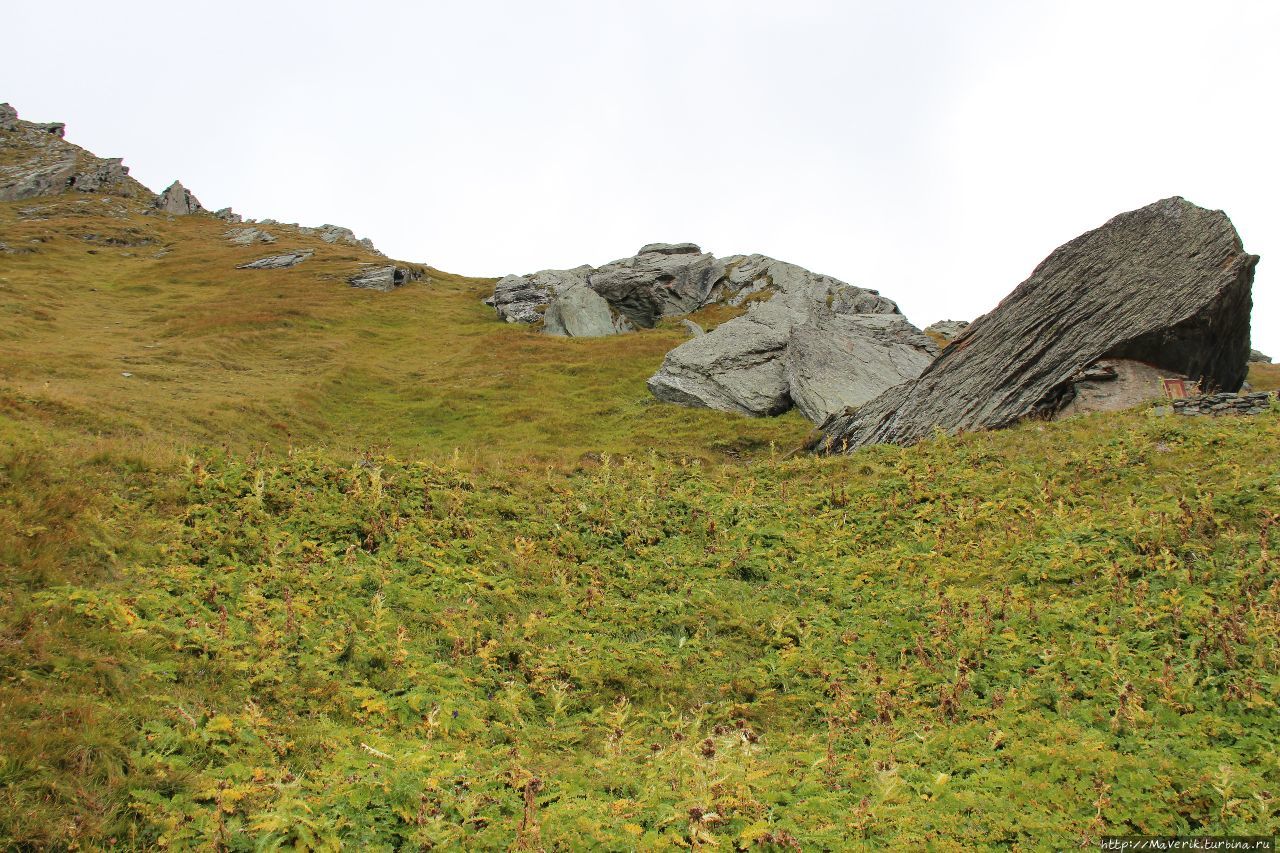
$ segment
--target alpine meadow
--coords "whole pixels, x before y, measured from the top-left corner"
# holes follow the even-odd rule
[[[1173,196],[1118,215],[1062,245],[988,314],[917,329],[887,295],[760,254],[719,257],[693,244],[652,243],[613,263],[478,279],[387,256],[341,225],[304,226],[208,210],[179,182],[157,195],[112,161],[70,144],[63,124],[31,122],[0,104],[0,848],[12,850],[459,850],[758,851],[1096,849],[1105,836],[1273,836],[1280,813],[1280,371],[1249,340],[1255,265],[1227,214]]]

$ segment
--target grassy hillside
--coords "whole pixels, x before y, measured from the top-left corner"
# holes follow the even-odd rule
[[[122,218],[104,216],[100,199],[64,196],[32,221],[18,216],[31,202],[0,204],[0,239],[18,253],[0,254],[0,391],[20,406],[55,407],[81,412],[100,430],[248,449],[322,443],[346,454],[374,447],[421,455],[451,454],[455,448],[492,458],[564,462],[588,453],[621,452],[645,445],[721,458],[801,441],[809,427],[798,415],[771,421],[754,421],[657,404],[643,386],[666,352],[688,335],[675,324],[646,334],[594,340],[552,340],[531,330],[499,323],[481,300],[492,293],[492,280],[471,279],[430,270],[430,280],[387,294],[351,289],[343,281],[362,262],[379,258],[353,246],[331,245],[284,227],[267,226],[281,238],[275,245],[231,246],[222,235],[229,226],[211,217],[142,216],[135,207]],[[317,256],[287,271],[236,270],[236,264],[295,248],[314,249]]]
[[[0,204],[0,241],[28,252],[0,255],[0,846],[240,849],[774,849],[1076,847],[1107,833],[1265,833],[1277,826],[1280,659],[1280,418],[1182,419],[1134,411],[865,452],[843,459],[782,458],[809,430],[798,417],[764,421],[653,404],[643,382],[682,333],[674,328],[597,341],[559,341],[498,323],[480,302],[489,283],[440,273],[390,295],[354,291],[341,280],[366,254],[298,236],[269,247],[229,247],[214,219],[95,214],[97,199],[63,198],[38,221]],[[298,245],[318,255],[288,272],[234,271],[235,263]],[[1251,377],[1275,385],[1274,367]]]

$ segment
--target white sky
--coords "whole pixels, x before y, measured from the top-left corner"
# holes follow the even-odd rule
[[[827,2],[804,0],[333,2],[9,2],[0,65],[0,96],[31,121],[67,121],[69,139],[103,156],[123,156],[135,176],[157,191],[177,176],[211,209],[228,205],[249,217],[347,225],[391,255],[463,274],[492,275],[607,262],[655,241],[694,241],[718,255],[760,252],[884,292],[919,326],[944,318],[969,319],[988,310],[1056,246],[1122,212],[1173,194],[1229,212],[1250,251],[1263,256],[1255,283],[1254,345],[1280,359],[1280,306],[1269,259],[1280,247],[1280,2],[1140,0],[1046,2]]]

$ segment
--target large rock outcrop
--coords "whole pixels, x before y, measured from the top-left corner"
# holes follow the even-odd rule
[[[824,421],[832,412],[864,403],[889,387],[917,376],[937,353],[937,346],[907,321],[893,302],[874,292],[762,256],[726,258],[727,277],[738,276],[717,293],[723,299],[738,300],[770,289],[772,297],[752,303],[747,313],[721,324],[709,333],[691,339],[670,352],[647,386],[659,400],[760,416],[779,414],[794,406],[815,423]]]
[[[777,262],[763,256],[733,256],[720,260],[691,243],[669,244],[647,244],[634,256],[594,268],[590,266],[506,276],[496,284],[493,296],[487,301],[506,322],[535,324],[543,321],[543,331],[557,335],[578,335],[571,330],[578,327],[584,335],[599,336],[653,327],[661,318],[685,315],[715,302],[738,305],[752,294],[772,287],[768,266]],[[607,320],[600,302],[584,294],[582,286],[596,293],[610,310]]]
[[[910,444],[928,437],[939,429],[952,433],[1008,426],[1024,418],[1053,416],[1074,400],[1078,382],[1099,382],[1098,361],[1119,360],[1144,363],[1165,373],[1198,381],[1204,390],[1236,391],[1246,376],[1252,279],[1258,257],[1247,253],[1227,216],[1174,197],[1123,214],[1060,247],[990,313],[978,319],[915,380],[890,389],[858,410],[839,413],[825,424],[818,449],[835,453],[877,443]]]
[[[203,207],[196,197],[176,179],[156,200],[155,206],[164,212],[175,215],[187,215],[203,211]]]
[[[119,158],[99,158],[63,139],[65,126],[61,123],[37,123],[21,120],[13,106],[0,103],[0,201],[22,200],[55,195],[72,190],[88,193],[107,193],[121,195],[150,195],[146,189],[128,176],[128,170]]]

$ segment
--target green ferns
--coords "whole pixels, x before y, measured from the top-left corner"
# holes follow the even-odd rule
[[[1277,418],[1177,420],[1130,413],[819,459],[714,467],[691,460],[607,456],[579,472],[534,475],[386,458],[343,461],[312,451],[247,458],[205,453],[143,472],[118,453],[86,462],[50,448],[23,451],[58,494],[76,471],[90,471],[98,500],[76,510],[66,550],[96,552],[102,569],[11,578],[0,653],[5,747],[0,772],[0,842],[226,849],[817,849],[1088,845],[1105,833],[1261,834],[1276,827],[1280,784],[1280,521]],[[5,481],[5,533],[21,546],[23,506],[35,499],[12,477]]]

